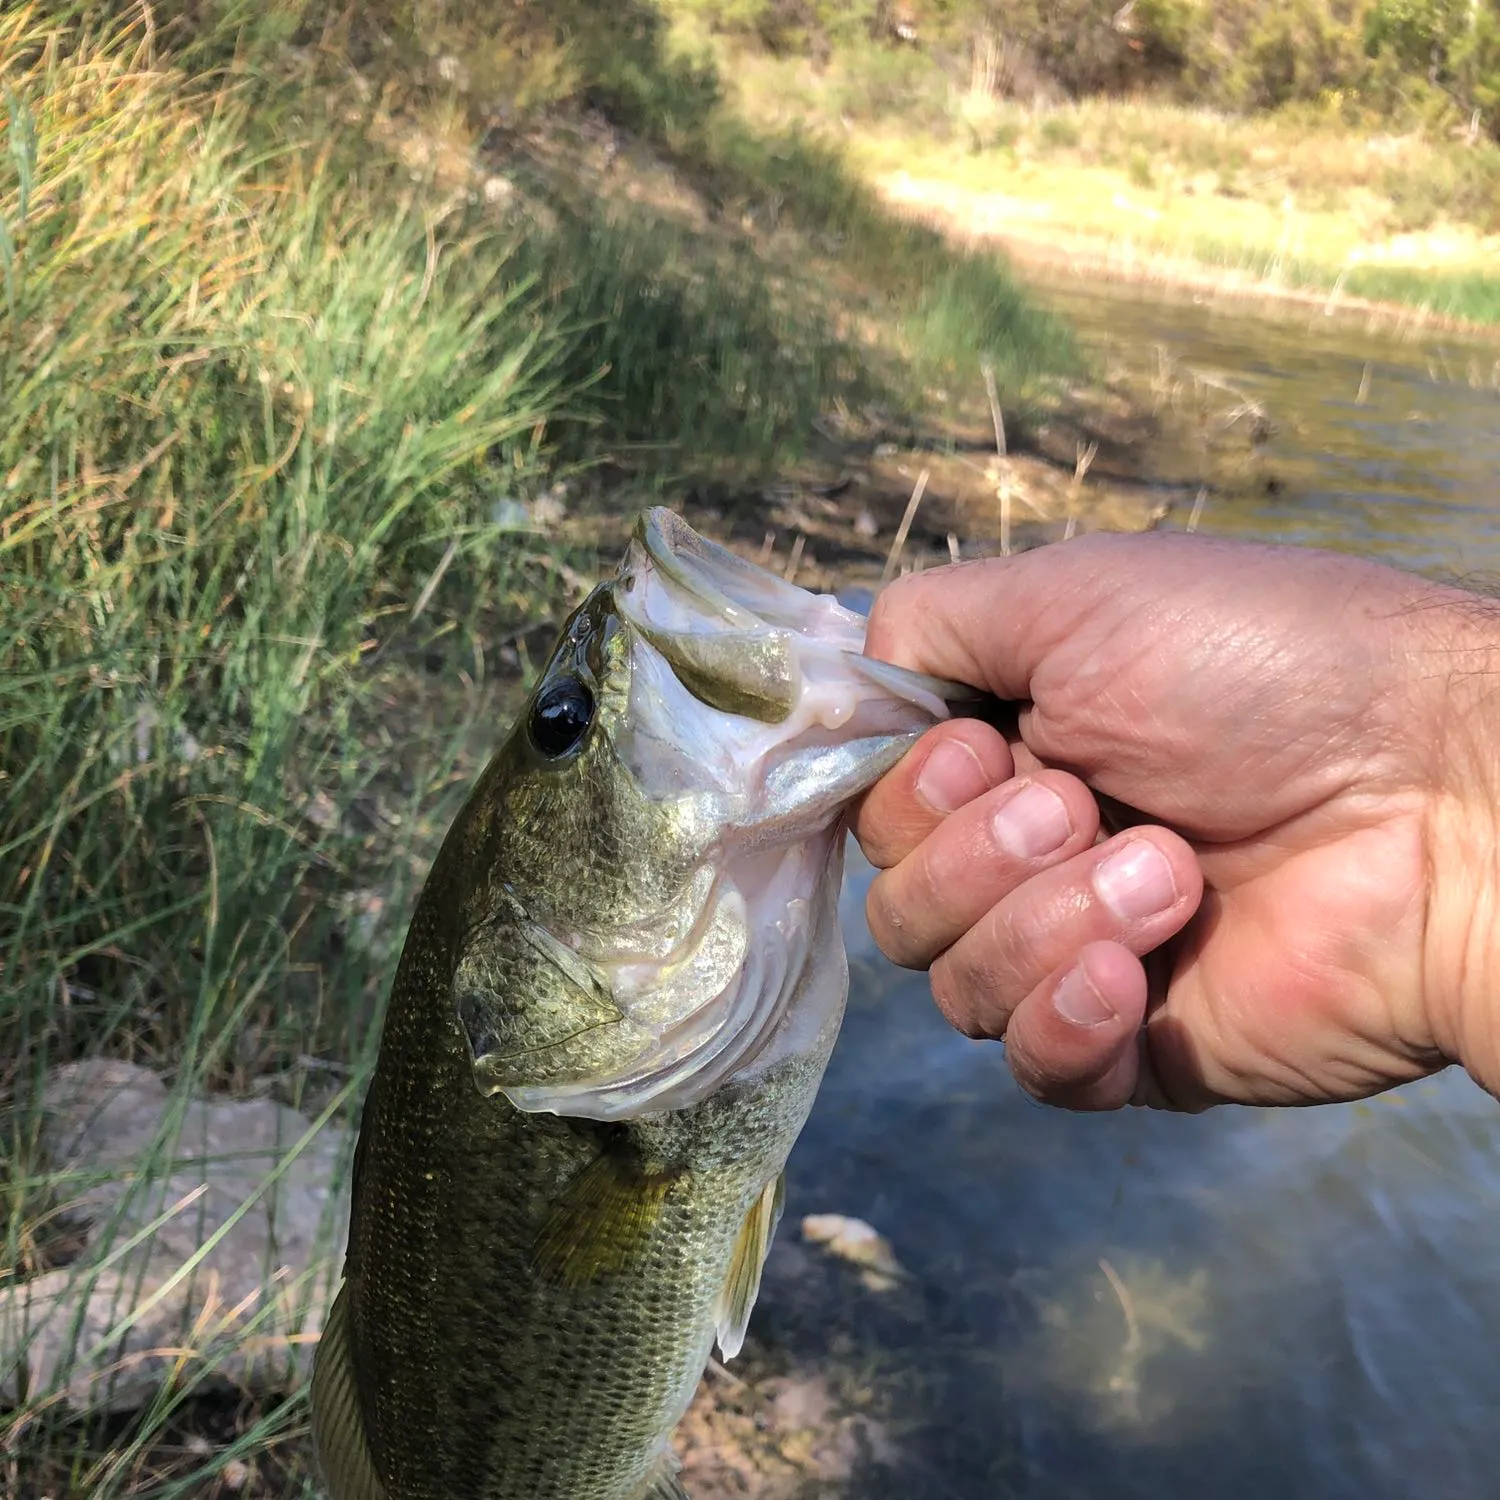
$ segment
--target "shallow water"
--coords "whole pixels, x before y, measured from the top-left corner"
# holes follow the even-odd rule
[[[1195,376],[1228,385],[1208,392],[1217,424],[1249,401],[1262,407],[1274,430],[1229,495],[1211,495],[1198,528],[1206,532],[1329,547],[1380,557],[1422,570],[1500,572],[1500,340],[1435,334],[1398,337],[1305,310],[1298,312],[1101,287],[1085,290],[1075,283],[1045,290],[1046,299],[1074,322],[1086,344],[1109,370],[1128,372],[1137,388],[1175,402],[1180,412],[1195,410]],[[1173,442],[1145,459],[1145,471],[1186,478],[1202,460]]]
[[[882,1412],[898,1456],[898,1474],[857,1476],[850,1494],[962,1499],[1084,1497],[1323,1500],[1494,1495],[1494,1425],[1500,1410],[1500,1106],[1455,1073],[1363,1105],[1294,1112],[1219,1111],[1194,1119],[1146,1114],[1075,1117],[1032,1104],[1011,1084],[999,1045],[973,1044],[950,1032],[929,1004],[923,978],[894,971],[873,950],[861,914],[868,871],[854,854],[843,901],[853,976],[849,1018],[813,1118],[793,1158],[784,1245],[758,1319],[760,1336],[804,1359],[841,1366]],[[1173,358],[1228,373],[1278,424],[1262,458],[1277,492],[1210,502],[1202,530],[1358,550],[1426,570],[1500,570],[1500,396],[1488,381],[1498,346],[1447,339],[1404,344],[1307,319],[1298,324],[1136,295],[1070,290],[1058,296],[1091,341],[1148,370],[1162,344]],[[799,1216],[824,1210],[862,1216],[888,1235],[911,1279],[881,1294],[794,1248]]]

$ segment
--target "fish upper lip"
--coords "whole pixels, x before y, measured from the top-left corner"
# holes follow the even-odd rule
[[[743,559],[729,549],[699,534],[672,510],[663,506],[643,511],[637,522],[633,539],[649,561],[674,588],[688,595],[695,604],[731,630],[784,629],[799,632],[812,628],[817,634],[827,634],[832,616],[838,619],[834,629],[851,632],[850,644],[858,650],[863,636],[863,620],[828,596],[791,584],[764,568]],[[627,559],[624,571],[628,577],[631,562]]]
[[[758,616],[738,605],[720,588],[711,575],[703,539],[674,512],[664,507],[654,507],[640,514],[635,531],[635,540],[643,548],[651,562],[667,579],[692,596],[695,602],[708,607],[733,627],[746,628],[762,623]]]

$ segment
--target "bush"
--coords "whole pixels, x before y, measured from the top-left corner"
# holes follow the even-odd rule
[[[1390,57],[1403,74],[1422,77],[1449,96],[1463,111],[1470,112],[1493,134],[1500,135],[1500,14],[1493,3],[1472,3],[1468,0],[1375,0],[1365,20],[1365,48],[1372,58]]]
[[[1072,149],[1078,147],[1081,137],[1077,122],[1066,114],[1048,114],[1041,120],[1038,130],[1039,139],[1044,146],[1054,149]]]
[[[885,35],[888,7],[880,0],[855,0],[849,4],[838,0],[686,0],[677,8],[698,16],[715,30],[753,38],[773,54],[798,53],[826,56],[834,47]]]
[[[1250,0],[1227,6],[1208,0],[1140,0],[1123,7],[1115,0],[933,0],[918,10],[917,45],[932,65],[951,66],[975,36],[999,39],[1005,49],[1011,78],[1042,78],[1071,98],[1165,86],[1184,99],[1244,110],[1268,109],[1335,96],[1344,101],[1363,100],[1386,112],[1410,112],[1414,100],[1439,99],[1492,132],[1500,130],[1500,8],[1491,0]],[[841,7],[829,0],[677,0],[673,8],[692,12],[719,29],[755,38],[773,51],[811,53],[824,60],[848,47],[873,42],[891,52],[897,6],[872,3]]]
[[[1115,22],[1121,7],[1106,0],[1004,0],[986,7],[985,23],[1029,56],[1034,66],[1073,97],[1102,92],[1124,92],[1146,79],[1155,60],[1136,33]]]

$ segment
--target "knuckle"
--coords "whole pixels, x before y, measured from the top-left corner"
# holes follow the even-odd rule
[[[884,829],[870,826],[870,819],[864,818],[855,827],[856,838],[865,857],[877,870],[884,870],[895,864],[897,856]]]
[[[900,637],[899,621],[909,616],[915,604],[915,596],[920,584],[914,574],[893,580],[884,586],[873,602],[868,618],[866,642],[871,655],[885,655],[881,648]]]
[[[987,943],[994,953],[989,965],[995,972],[996,980],[1021,993],[1028,993],[1055,966],[1048,954],[1044,952],[1044,935],[1037,918],[1003,904],[993,910]]]
[[[919,844],[897,864],[881,872],[871,884],[866,899],[867,918],[886,956],[905,968],[926,968],[939,951],[958,936],[969,918],[961,878],[955,881],[951,858],[929,840]]]
[[[877,944],[888,959],[900,966],[910,968],[924,967],[919,939],[912,928],[908,904],[901,899],[899,890],[893,890],[894,881],[889,871],[876,878],[869,888],[866,899],[866,915],[868,924]]]
[[[940,964],[934,966],[930,975],[930,985],[934,1000],[939,1010],[952,1027],[966,1037],[976,1040],[984,1039],[991,1035],[989,1030],[979,1025],[975,1014],[963,1000],[961,992],[954,981],[950,965]]]
[[[1095,1087],[1108,1069],[1108,1063],[1040,1054],[1029,1041],[1019,1044],[1013,1042],[1007,1053],[1007,1061],[1018,1087],[1038,1102],[1076,1109],[1096,1107],[1088,1102],[1095,1094]]]
[[[1048,1081],[1034,1066],[1028,1053],[1011,1042],[1007,1047],[1007,1062],[1014,1080],[1023,1093],[1039,1103],[1049,1103],[1054,1097]]]
[[[930,980],[934,998],[939,1008],[955,1029],[971,1039],[1004,1039],[1013,1006],[1007,1003],[1000,987],[989,983],[985,971],[964,958],[950,951],[933,964]]]
[[[854,826],[861,849],[871,864],[882,872],[894,867],[905,857],[912,839],[898,799],[882,786],[878,786],[868,794],[858,812]]]
[[[905,861],[892,872],[892,880],[900,883],[902,904],[909,909],[940,912],[957,910],[961,904],[958,893],[945,878],[941,851],[935,847],[932,840],[919,845]]]

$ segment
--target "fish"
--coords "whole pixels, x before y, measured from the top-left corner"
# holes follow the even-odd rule
[[[568,620],[525,705],[446,834],[417,903],[395,973],[357,1142],[344,1273],[316,1352],[311,1391],[313,1439],[332,1500],[686,1500],[670,1441],[716,1346],[725,1360],[739,1353],[784,1199],[784,1164],[809,1114],[842,1020],[849,978],[837,912],[849,805],[970,692],[864,656],[864,619],[831,597],[803,590],[701,536],[669,508],[643,513],[617,572],[592,590]]]

